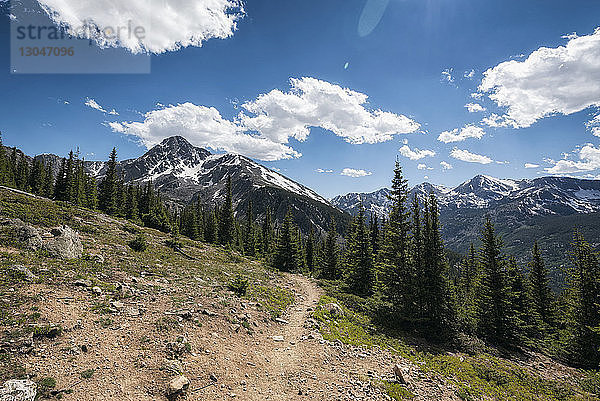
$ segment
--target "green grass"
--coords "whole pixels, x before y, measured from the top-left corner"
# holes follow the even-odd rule
[[[381,380],[378,384],[385,393],[394,400],[410,400],[415,397],[406,387],[398,383]]]
[[[285,310],[292,304],[294,303],[294,296],[292,292],[286,289],[272,286],[260,285],[251,285],[248,291],[248,297],[257,302],[270,314],[272,318],[279,318]]]
[[[523,401],[536,400],[559,401],[578,400],[595,401],[600,400],[596,395],[600,386],[600,375],[596,372],[592,372],[579,382],[573,378],[562,381],[544,379],[540,376],[509,361],[486,353],[472,355],[449,353],[441,349],[422,350],[404,341],[398,336],[390,336],[379,331],[365,315],[353,311],[338,300],[329,296],[323,296],[318,305],[323,305],[334,302],[341,306],[344,312],[342,316],[333,316],[321,308],[317,308],[313,315],[319,323],[322,337],[329,341],[339,341],[345,344],[367,348],[380,347],[411,361],[424,372],[444,378],[447,383],[452,384],[458,389],[456,393],[462,400],[492,400]],[[410,397],[405,388],[395,383],[380,383],[385,389],[388,395],[394,399],[406,399]]]
[[[89,379],[94,375],[95,371],[94,369],[88,369],[81,372],[80,373],[81,378],[85,379]]]

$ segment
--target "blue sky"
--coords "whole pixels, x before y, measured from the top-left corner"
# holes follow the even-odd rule
[[[592,178],[600,175],[600,132],[594,130],[600,91],[596,86],[600,75],[600,51],[595,30],[599,25],[600,3],[592,0],[574,1],[372,0],[328,1],[247,1],[235,31],[228,38],[211,38],[197,45],[151,55],[151,74],[10,74],[10,17],[5,3],[0,25],[0,60],[3,72],[0,81],[1,130],[5,144],[22,148],[29,155],[48,152],[64,155],[77,145],[88,159],[106,159],[113,145],[118,148],[120,159],[140,156],[150,145],[167,132],[190,134],[190,140],[244,153],[329,197],[352,191],[370,191],[388,185],[395,158],[399,158],[412,185],[425,181],[452,186],[481,173],[503,178],[530,178],[551,173]],[[305,107],[324,107],[320,96],[325,90],[337,100],[337,90],[347,89],[368,96],[366,104],[352,104],[351,111],[338,117],[334,101],[326,100],[333,113],[317,116],[292,111],[293,120],[306,122],[309,134],[301,141],[287,131],[290,115],[280,112],[280,97],[291,103],[301,99]],[[291,149],[295,157],[277,160],[238,142],[247,134],[269,138],[269,149]],[[198,126],[182,125],[172,115],[207,117],[210,108],[215,108],[202,130],[218,129],[195,137]],[[384,133],[375,111],[389,112],[394,119],[391,129],[410,133]],[[380,22],[370,21],[371,33],[359,35],[359,21],[384,9]],[[277,132],[249,131],[263,120],[256,119],[261,112],[277,128]],[[356,139],[362,124],[372,124],[373,139]],[[481,89],[481,99],[473,98],[486,72],[495,67],[495,73],[487,74],[489,90]],[[454,130],[455,143],[439,141],[441,132]],[[487,110],[470,113],[464,105],[475,102]],[[483,121],[493,113],[500,116],[495,124]],[[434,154],[417,160],[416,149]],[[337,135],[327,128],[327,123],[341,127]],[[406,145],[414,160],[398,150]],[[292,92],[290,78],[301,79]],[[549,56],[538,50],[542,47],[554,49]],[[413,129],[400,117],[420,125]],[[556,48],[570,45],[565,54]],[[241,112],[249,119],[245,122],[239,121]],[[493,92],[499,94],[496,100],[488,98]],[[254,104],[254,113],[243,104]],[[345,168],[349,174],[356,177],[340,175]],[[442,161],[453,167],[444,170]],[[525,162],[539,167],[525,168]],[[576,31],[579,36],[564,37]]]

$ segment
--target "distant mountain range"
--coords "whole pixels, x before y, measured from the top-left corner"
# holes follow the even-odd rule
[[[499,179],[483,175],[479,175],[454,188],[433,185],[426,183],[418,185],[410,190],[412,198],[416,193],[421,200],[431,192],[435,193],[439,201],[443,237],[449,249],[462,253],[466,252],[469,244],[478,242],[481,227],[486,217],[490,217],[495,224],[498,232],[503,236],[506,247],[509,252],[524,261],[528,258],[530,249],[535,239],[539,240],[548,257],[550,264],[557,266],[565,264],[570,240],[575,228],[579,228],[591,243],[597,245],[600,240],[600,181],[561,177],[544,177],[528,180]],[[362,204],[368,212],[382,217],[388,215],[390,208],[389,189],[385,188],[369,193],[351,193],[333,198],[331,204],[351,214],[356,214]]]

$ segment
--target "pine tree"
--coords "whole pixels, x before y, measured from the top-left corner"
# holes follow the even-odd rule
[[[369,229],[371,244],[372,252],[375,259],[379,251],[380,232],[379,225],[378,216],[372,213],[370,219],[369,225]]]
[[[69,156],[66,163],[65,176],[65,188],[64,201],[75,203],[76,190],[75,173],[75,162],[74,155],[73,151],[70,151]]]
[[[74,188],[73,202],[77,205],[84,206],[86,203],[86,185],[87,175],[84,169],[84,161],[76,159],[76,170]]]
[[[13,186],[9,177],[10,175],[10,166],[2,140],[2,134],[0,131],[0,185]]]
[[[58,173],[55,183],[54,194],[54,199],[59,200],[66,200],[67,196],[66,168],[66,160],[67,159],[63,158]]]
[[[353,219],[350,236],[347,243],[346,267],[348,274],[346,281],[351,292],[357,295],[367,296],[372,294],[375,286],[375,273],[373,263],[373,258],[370,238],[367,227],[365,225],[365,211],[361,205],[358,215]]]
[[[254,218],[252,205],[252,201],[249,199],[248,203],[246,215],[246,220],[244,230],[244,254],[252,257],[256,256],[257,250],[257,246],[256,239]]]
[[[493,223],[488,218],[482,233],[482,247],[480,253],[481,275],[477,291],[478,332],[485,338],[495,343],[504,344],[508,343],[511,339],[510,324],[510,306],[511,299],[505,267],[506,262],[501,252],[502,242],[496,235]]]
[[[599,256],[585,240],[580,232],[576,232],[574,236],[572,256],[575,267],[569,271],[567,297],[569,307],[568,326],[571,332],[571,354],[574,362],[584,367],[597,368],[600,363],[600,333],[597,329],[600,325],[600,263]]]
[[[218,226],[217,217],[218,213],[214,210],[210,210],[206,212],[206,216],[204,220],[205,224],[204,233],[204,239],[206,242],[214,244],[218,242]]]
[[[475,331],[476,325],[476,295],[475,290],[477,286],[479,275],[479,265],[474,245],[471,242],[468,255],[462,263],[462,267],[458,285],[458,293],[457,298],[459,317],[462,326],[462,330],[467,333],[471,334]]]
[[[340,278],[339,263],[338,239],[335,220],[331,217],[330,225],[323,249],[322,256],[321,277],[327,279],[334,280]]]
[[[299,252],[297,240],[296,228],[293,221],[291,210],[287,211],[283,224],[279,232],[278,240],[273,259],[273,266],[281,271],[292,272],[298,271],[299,265]]]
[[[49,164],[47,167],[46,165],[45,175],[45,179],[43,191],[41,195],[45,197],[50,198],[53,196],[54,190],[54,178],[51,166]]]
[[[101,210],[110,215],[116,216],[119,212],[118,197],[119,196],[118,189],[118,180],[116,168],[117,166],[117,153],[116,148],[113,148],[108,163],[106,175],[100,186],[99,205]]]
[[[380,253],[380,269],[384,276],[384,296],[392,306],[394,314],[401,320],[413,320],[415,315],[414,282],[414,274],[410,259],[410,248],[409,233],[410,229],[409,214],[406,207],[408,192],[408,184],[402,173],[400,163],[396,161],[391,191],[389,197],[392,204],[388,221],[385,227],[384,237]]]
[[[46,184],[46,172],[45,168],[43,164],[40,160],[34,159],[33,164],[32,170],[29,179],[29,186],[33,194],[39,195],[43,195]]]
[[[519,266],[515,258],[511,256],[508,261],[507,277],[510,285],[511,305],[511,309],[508,317],[512,319],[511,326],[521,341],[531,330],[531,314],[528,288],[524,272]]]
[[[445,257],[444,246],[440,234],[439,211],[435,195],[431,193],[427,206],[426,220],[424,225],[423,246],[424,275],[419,283],[421,287],[418,291],[422,296],[422,301],[425,309],[424,334],[429,337],[439,339],[449,337],[452,333],[453,329],[452,325],[455,315],[454,307],[451,301],[448,272],[449,268]]]
[[[133,221],[135,223],[141,223],[138,204],[138,195],[139,187],[132,185],[128,185],[127,188],[126,219]]]
[[[552,326],[554,321],[553,302],[553,295],[549,283],[549,274],[541,254],[537,240],[534,244],[532,252],[532,258],[529,264],[529,287],[531,292],[532,310],[533,317],[537,322],[537,326],[545,331]]]
[[[421,320],[425,319],[427,314],[426,295],[427,287],[426,289],[427,272],[425,266],[425,235],[430,235],[429,231],[431,230],[429,215],[429,208],[427,202],[425,205],[425,220],[421,222],[421,206],[417,195],[415,192],[412,202],[412,247],[411,251],[414,275],[414,295],[416,306],[417,317]],[[425,227],[426,233],[422,232]]]
[[[30,191],[29,184],[29,164],[24,155],[21,155],[18,160],[16,171],[17,171],[16,178],[16,186],[19,190],[26,191]]]
[[[306,266],[309,272],[313,273],[316,271],[317,263],[314,234],[313,228],[311,227],[306,241],[305,250],[305,254]]]
[[[96,179],[88,175],[86,175],[85,184],[85,196],[86,200],[85,202],[85,206],[90,209],[95,210],[98,208],[98,201],[97,184]]]
[[[204,212],[201,199],[198,195],[198,198],[195,207],[196,224],[197,238],[198,241],[204,241],[205,239],[204,228]]]
[[[233,245],[235,238],[235,222],[233,209],[232,188],[231,177],[228,175],[226,187],[226,198],[221,210],[219,232],[219,242],[224,245]]]
[[[262,227],[262,251],[264,256],[268,259],[273,251],[273,247],[274,231],[271,210],[268,206],[265,213],[265,216]]]

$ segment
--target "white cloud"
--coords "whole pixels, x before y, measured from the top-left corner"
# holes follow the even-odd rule
[[[143,115],[144,122],[104,123],[116,132],[137,136],[145,146],[149,147],[161,142],[164,138],[175,135],[182,135],[195,145],[242,154],[257,159],[269,161],[300,157],[301,154],[288,145],[290,137],[302,142],[309,136],[311,127],[319,127],[332,132],[353,144],[376,143],[390,140],[397,134],[414,132],[419,128],[419,124],[404,116],[378,110],[370,111],[363,106],[367,100],[367,95],[312,78],[291,79],[292,91],[285,93],[277,90],[258,96],[256,100],[242,104],[243,109],[233,121],[224,119],[217,109],[188,103],[167,106],[157,103],[157,108]]]
[[[158,54],[191,46],[199,47],[207,40],[214,38],[224,39],[231,37],[236,29],[236,24],[245,14],[240,0],[162,0],[158,1],[134,0],[123,1],[105,0],[37,0],[40,4],[57,24],[67,26],[71,34],[82,37],[90,37],[102,47],[123,47],[134,53],[146,52]],[[139,30],[131,32],[127,29],[130,25]],[[98,30],[80,28],[91,25]],[[120,28],[121,35],[116,34]]]
[[[145,114],[143,122],[131,122],[107,123],[113,131],[138,137],[147,148],[159,143],[165,138],[176,135],[181,135],[197,146],[241,154],[261,160],[270,161],[299,157],[302,155],[290,147],[261,136],[251,135],[244,132],[244,128],[231,121],[224,119],[218,110],[212,107],[198,106],[191,103],[183,103],[151,111]]]
[[[453,167],[450,163],[443,161],[439,163],[440,164],[443,170],[448,170],[453,169]]]
[[[318,169],[314,170],[318,173],[333,173],[333,170],[329,169],[316,168]]]
[[[523,61],[511,60],[500,64],[484,72],[484,77],[479,88],[480,92],[488,93],[490,98],[499,106],[507,108],[506,115],[499,118],[508,126],[512,125],[516,128],[528,127],[540,119],[555,114],[569,115],[593,106],[600,106],[600,28],[592,34],[585,36],[569,36],[567,45],[554,48],[541,47],[533,52]]]
[[[595,136],[600,137],[600,114],[598,114],[595,116],[589,121],[586,124],[587,129]]]
[[[362,169],[344,168],[341,173],[341,175],[348,176],[353,178],[357,178],[372,175],[372,172],[369,172]]]
[[[419,164],[418,163],[417,169],[420,170],[433,170],[433,168],[431,167],[429,167],[425,164],[421,164],[423,163]]]
[[[491,115],[482,119],[482,123],[488,126],[495,128],[504,127],[508,127],[519,128],[518,124],[513,120],[506,115],[501,116],[493,112]]]
[[[290,137],[303,142],[310,134],[310,127],[319,127],[332,132],[352,144],[377,143],[391,140],[394,135],[412,133],[419,129],[420,125],[406,116],[380,110],[369,110],[364,106],[368,99],[367,95],[317,79],[305,77],[298,79],[294,78],[290,79],[291,91],[283,92],[277,89],[265,94],[259,95],[255,100],[242,104],[243,110],[238,117],[240,124],[252,131],[256,131],[266,138],[279,143],[287,143]]]
[[[454,129],[450,131],[444,131],[438,136],[438,140],[445,143],[460,142],[470,138],[474,138],[481,139],[485,135],[485,131],[480,127],[472,125],[467,125],[460,130]]]
[[[486,156],[472,153],[468,151],[455,148],[451,151],[450,156],[458,160],[471,163],[489,164],[493,162],[493,160]]]
[[[441,80],[444,82],[450,83],[454,83],[455,80],[452,74],[453,74],[453,68],[447,68],[441,72]]]
[[[600,168],[600,147],[596,148],[593,144],[588,144],[579,149],[579,161],[565,160],[553,161],[549,160],[554,166],[545,169],[546,172],[552,174],[568,174],[592,171]]]
[[[485,111],[487,109],[478,103],[467,103],[465,106],[468,110],[470,113],[481,112]]]
[[[524,166],[527,169],[533,169],[541,167],[537,164],[529,163],[525,163]]]
[[[467,79],[471,79],[473,78],[475,74],[475,70],[474,69],[470,69],[472,70],[466,71],[464,72],[463,77]]]
[[[399,150],[400,154],[405,157],[409,158],[411,160],[418,160],[422,159],[426,157],[432,157],[436,155],[435,151],[429,150],[420,150],[416,148],[413,150],[407,145],[403,145]]]
[[[113,108],[110,112],[105,109],[93,99],[89,98],[86,98],[85,104],[89,107],[104,113],[112,115],[119,115],[119,113],[114,109]],[[64,104],[68,104],[68,101],[67,103]]]

